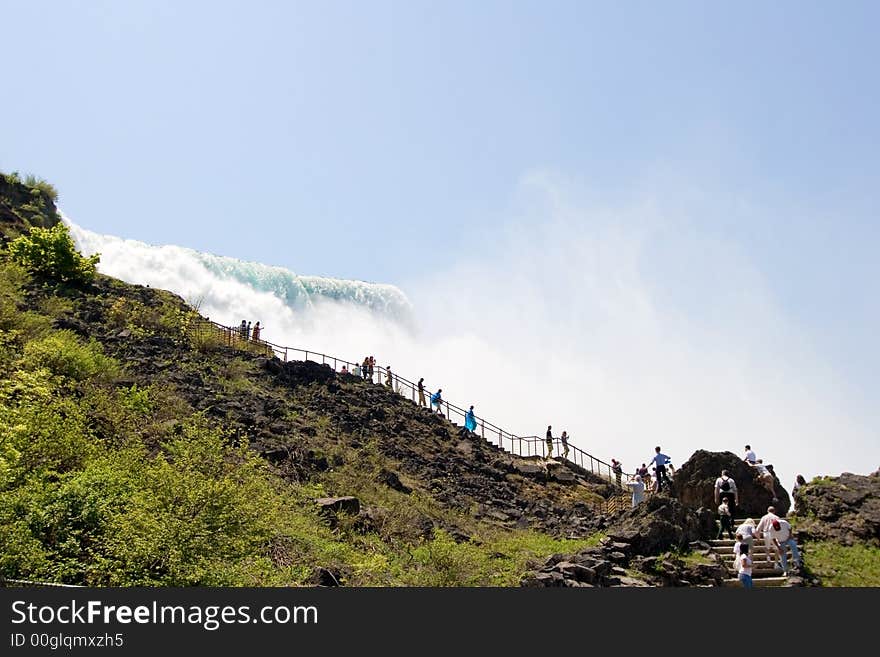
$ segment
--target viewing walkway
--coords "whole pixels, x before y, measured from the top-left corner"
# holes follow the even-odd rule
[[[264,351],[284,361],[295,360],[318,362],[331,367],[335,371],[339,373],[344,366],[350,374],[361,365],[338,357],[299,348],[279,345],[263,340],[253,340],[243,334],[240,327],[231,327],[200,318],[187,332],[191,339],[207,344],[214,344],[244,351]],[[514,434],[480,417],[475,415],[477,425],[475,433],[508,453],[525,458],[546,456],[546,439],[535,435],[522,436]],[[553,440],[553,458],[565,460],[616,485],[616,478],[609,463],[597,458],[569,442],[569,453],[567,459],[561,459],[565,448],[558,437]],[[418,404],[418,384],[392,372],[393,390]],[[467,410],[444,399],[441,404],[444,416],[456,425],[463,426]],[[387,369],[378,365],[373,371],[374,383],[385,385]],[[429,410],[434,410],[430,403],[431,387],[425,384],[423,389]]]

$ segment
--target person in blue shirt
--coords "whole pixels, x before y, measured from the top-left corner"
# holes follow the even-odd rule
[[[471,432],[475,432],[477,425],[473,409],[473,405],[471,405],[465,416],[465,426],[467,430]]]
[[[655,464],[657,489],[658,494],[662,489],[664,481],[668,482],[666,475],[666,464],[672,461],[669,457],[661,453],[661,448],[658,446],[654,448],[656,453],[650,462]]]

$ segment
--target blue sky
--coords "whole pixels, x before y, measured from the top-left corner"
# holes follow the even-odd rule
[[[493,251],[513,221],[538,221],[522,182],[539,174],[560,181],[568,202],[606,212],[644,205],[672,218],[673,227],[651,232],[638,265],[656,300],[689,317],[705,317],[737,287],[703,247],[716,242],[748,264],[776,307],[844,387],[848,406],[877,438],[880,311],[877,301],[880,167],[880,49],[876,37],[880,5],[870,2],[499,2],[0,2],[6,70],[0,113],[0,169],[37,173],[59,187],[63,211],[89,230],[286,266],[298,272],[401,284],[410,293],[423,272],[442,272],[466,255]]]

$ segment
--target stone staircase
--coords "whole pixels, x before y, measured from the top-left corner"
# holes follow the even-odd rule
[[[775,567],[776,557],[775,551],[771,549],[770,562],[767,562],[768,557],[763,538],[754,540],[750,554],[753,560],[753,570],[752,575],[754,587],[782,587],[789,586],[789,578],[783,575],[781,568]],[[727,538],[708,541],[712,552],[728,569],[730,576],[724,583],[724,587],[741,587],[735,567],[733,549],[735,541]],[[746,519],[738,519],[733,522],[735,528],[742,524]],[[798,545],[799,550],[803,553],[800,545]]]

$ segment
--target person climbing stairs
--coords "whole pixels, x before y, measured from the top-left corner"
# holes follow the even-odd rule
[[[781,566],[776,565],[778,560],[776,552],[772,547],[768,562],[767,549],[763,540],[755,539],[753,543],[750,552],[753,562],[752,582],[754,587],[781,587],[790,586],[789,577],[784,575]],[[738,587],[742,586],[737,576],[734,551],[735,540],[727,539],[718,539],[708,541],[712,552],[727,568],[731,577],[724,582],[725,587]],[[737,527],[744,523],[746,519],[736,519],[733,525]]]

